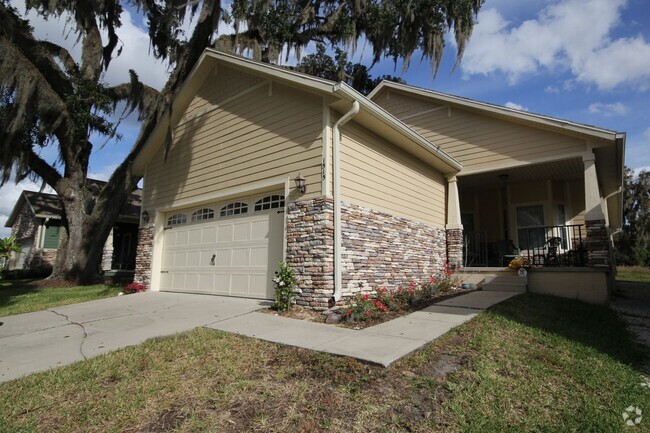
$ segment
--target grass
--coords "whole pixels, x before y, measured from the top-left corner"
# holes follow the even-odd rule
[[[139,432],[445,432],[624,432],[631,429],[623,424],[622,411],[631,404],[645,411],[643,421],[633,431],[650,431],[650,390],[641,386],[640,368],[647,360],[615,313],[606,308],[553,297],[522,295],[504,302],[387,369],[367,366],[356,361],[200,328],[174,337],[157,339],[86,361],[0,385],[0,432]]]
[[[68,287],[42,287],[32,284],[33,280],[0,280],[0,317],[31,312],[64,305],[83,302],[115,296],[122,290],[121,286],[103,285]]]
[[[618,266],[617,269],[616,281],[635,282],[650,283],[650,268],[646,267],[636,266]]]

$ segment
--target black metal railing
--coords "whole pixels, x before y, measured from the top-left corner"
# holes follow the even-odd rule
[[[481,267],[488,266],[487,231],[474,231],[472,232],[465,232],[464,235],[463,265],[466,267]]]
[[[586,253],[585,244],[586,230],[583,225],[565,225],[561,226],[549,226],[518,229],[519,249],[519,255],[527,258],[533,266],[585,266],[586,260]]]

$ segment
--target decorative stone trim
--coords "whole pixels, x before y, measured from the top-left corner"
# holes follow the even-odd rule
[[[395,288],[411,279],[421,280],[440,270],[447,259],[446,231],[441,228],[432,227],[425,224],[344,202],[342,206],[341,224],[342,228],[342,298],[339,304],[343,304],[345,299],[360,291],[370,291],[373,285]],[[290,203],[287,207],[287,245],[286,260],[296,271],[300,279],[298,291],[297,304],[317,310],[329,309],[334,290],[334,262],[333,201],[327,197],[307,201]]]
[[[320,198],[301,202],[288,203],[287,207],[286,222],[287,241],[286,262],[295,269],[299,277],[299,282],[297,304],[317,310],[324,310],[329,307],[328,303],[334,292],[333,260],[334,250],[333,199]]]
[[[420,281],[441,270],[447,259],[446,230],[429,225],[345,202],[342,205],[342,291],[343,297],[349,297],[360,291],[368,291],[375,285],[394,289],[412,279]]]
[[[446,245],[447,257],[448,263],[454,265],[458,267],[462,266],[463,262],[463,242],[464,244],[463,229],[446,229]]]
[[[148,291],[150,289],[151,271],[151,267],[153,252],[154,226],[150,226],[148,227],[140,227],[138,233],[138,240],[136,254],[136,262],[135,267],[134,282],[145,285]]]
[[[602,220],[589,220],[585,221],[587,233],[585,244],[588,256],[588,266],[596,268],[608,268],[610,265],[610,242],[607,230],[607,226],[605,220],[601,219]]]
[[[114,249],[113,245],[114,239],[113,240],[114,231],[112,228],[106,240],[102,254],[102,269],[105,271],[109,271],[112,269],[113,255]]]

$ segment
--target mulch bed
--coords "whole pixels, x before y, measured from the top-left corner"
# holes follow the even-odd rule
[[[345,320],[345,318],[335,325],[338,326],[356,330],[367,328],[373,326],[404,316],[432,305],[461,295],[477,291],[477,289],[453,289],[449,291],[436,293],[433,297],[399,311],[388,311],[368,320],[354,322]],[[331,312],[316,311],[300,306],[295,305],[288,313],[281,313],[270,308],[265,308],[259,311],[268,314],[272,314],[295,319],[306,320],[318,323],[325,323],[328,316]],[[338,311],[344,313],[345,308],[339,306]]]

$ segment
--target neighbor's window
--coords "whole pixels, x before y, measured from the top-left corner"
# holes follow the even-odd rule
[[[543,205],[529,205],[527,206],[517,206],[516,212],[518,235],[518,242],[521,250],[525,250],[539,248],[543,248],[545,244],[544,215],[544,210]]]
[[[187,221],[187,216],[184,214],[174,214],[168,218],[167,223],[168,226],[172,226],[181,224],[185,224]]]
[[[235,215],[244,214],[248,212],[248,204],[241,202],[233,202],[221,208],[220,212],[220,216],[223,217]]]
[[[284,195],[270,195],[258,200],[255,204],[254,210],[259,211],[272,209],[279,208],[283,208],[285,203],[284,202]]]
[[[48,249],[54,249],[58,248],[59,244],[60,234],[60,221],[49,221],[45,228],[45,232],[43,240],[43,248]]]
[[[215,213],[213,209],[209,208],[203,208],[194,212],[191,217],[191,221],[194,222],[206,220],[211,219],[213,219]]]

